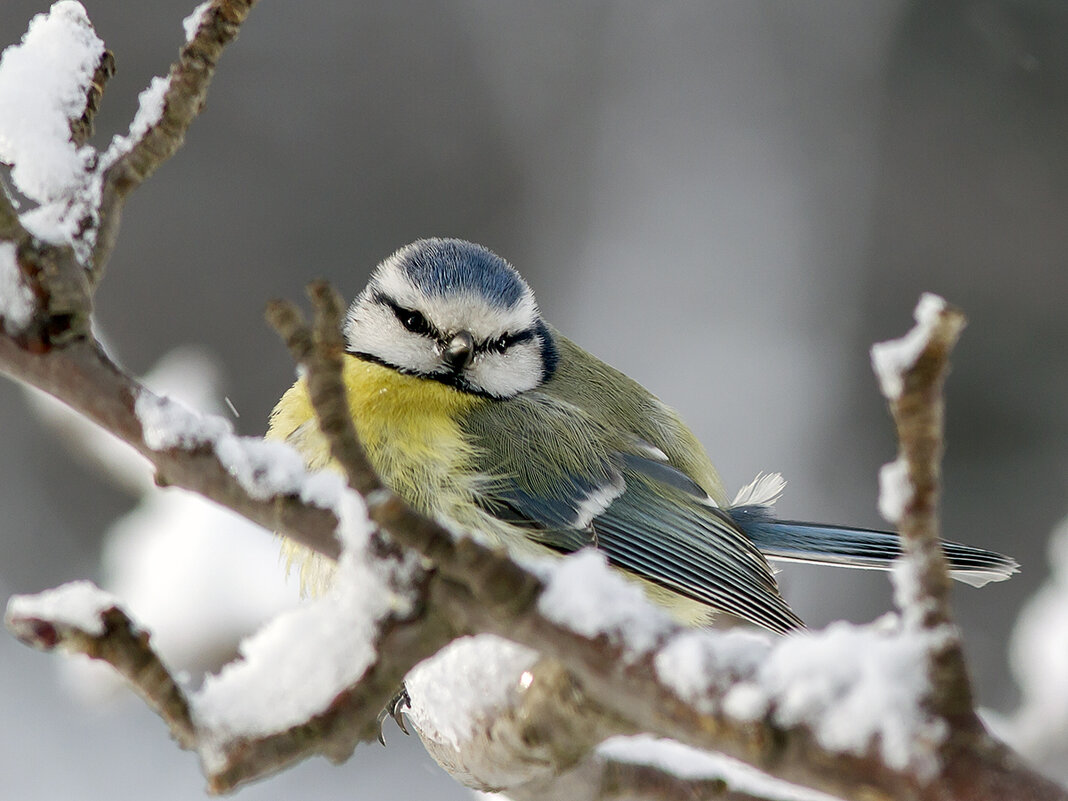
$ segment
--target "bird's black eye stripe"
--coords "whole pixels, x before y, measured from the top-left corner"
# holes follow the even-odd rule
[[[436,336],[436,332],[433,327],[427,320],[423,314],[417,310],[403,307],[384,295],[379,294],[376,298],[377,301],[389,307],[397,318],[405,328],[415,334],[432,337]]]

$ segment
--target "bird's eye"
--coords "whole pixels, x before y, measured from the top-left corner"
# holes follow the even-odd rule
[[[396,312],[397,317],[406,329],[416,334],[423,335],[427,335],[431,333],[431,328],[428,322],[422,313],[416,310],[398,308]]]
[[[496,340],[491,342],[489,348],[493,351],[499,353],[504,353],[510,345],[510,337],[506,334],[499,336]]]

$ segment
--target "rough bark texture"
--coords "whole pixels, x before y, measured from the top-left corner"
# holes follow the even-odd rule
[[[639,654],[604,636],[589,638],[541,614],[538,605],[544,582],[497,550],[451,536],[442,526],[417,514],[387,489],[371,468],[353,429],[341,381],[340,300],[327,286],[315,284],[310,292],[317,314],[312,328],[287,304],[274,304],[270,317],[304,368],[320,423],[351,486],[365,496],[371,518],[378,526],[371,558],[390,561],[418,553],[426,561],[405,589],[419,598],[410,611],[381,619],[375,638],[378,659],[360,679],[304,724],[257,739],[217,740],[219,733],[203,729],[191,715],[188,700],[152,650],[146,634],[135,629],[119,608],[103,611],[103,633],[94,634],[43,617],[8,616],[13,633],[37,647],[82,652],[115,665],[165,720],[181,746],[225,755],[219,763],[206,766],[210,787],[218,792],[278,770],[315,752],[343,760],[356,744],[377,735],[377,713],[411,667],[463,633],[490,632],[533,648],[544,656],[527,689],[457,752],[430,740],[428,747],[457,778],[474,786],[504,788],[516,798],[563,797],[582,799],[752,798],[713,778],[682,778],[655,767],[611,761],[594,750],[611,734],[647,732],[737,757],[777,777],[852,799],[1068,799],[1064,790],[1032,772],[1012,751],[989,737],[975,714],[959,639],[931,652],[930,712],[945,721],[951,731],[940,753],[942,770],[928,781],[883,762],[875,745],[863,756],[824,749],[806,725],[781,726],[770,709],[762,720],[741,722],[720,711],[726,691],[752,675],[729,675],[700,697],[683,700],[660,680],[653,664],[660,647],[686,630],[670,626]],[[121,210],[131,191],[176,151],[202,106],[218,60],[254,4],[248,0],[214,0],[171,70],[163,117],[106,170],[89,265],[79,263],[71,247],[36,241],[26,233],[5,192],[0,192],[0,240],[15,243],[18,271],[37,302],[31,325],[0,337],[0,371],[56,396],[148,457],[160,482],[194,491],[331,558],[339,556],[335,514],[288,495],[254,499],[231,474],[210,444],[155,450],[147,445],[134,402],[145,389],[110,360],[91,333],[91,300],[118,235]],[[944,325],[905,376],[905,391],[892,407],[916,493],[901,527],[920,579],[923,627],[951,626],[945,566],[936,545],[939,457],[941,453],[941,382],[961,318],[947,311]],[[106,56],[97,72],[83,119],[72,120],[71,137],[84,142],[111,67]]]

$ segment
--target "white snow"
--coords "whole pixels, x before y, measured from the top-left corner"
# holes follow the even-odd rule
[[[170,75],[163,77],[154,77],[147,88],[139,93],[139,106],[127,134],[114,136],[107,150],[101,158],[101,172],[131,150],[138,141],[161,119],[165,106],[165,97],[170,85]]]
[[[921,591],[922,584],[918,572],[918,560],[908,555],[904,555],[894,560],[891,569],[891,582],[893,586],[895,605],[902,615],[903,626],[907,630],[922,631],[924,617],[934,602]],[[942,634],[950,635],[948,631]]]
[[[323,474],[308,472],[299,453],[286,444],[257,437],[242,437],[234,435],[229,421],[217,415],[200,413],[171,398],[157,395],[145,389],[140,392],[135,402],[135,412],[142,425],[145,444],[152,450],[212,448],[223,465],[252,497],[262,500],[278,495],[298,495],[304,502],[332,509],[339,502],[346,483],[340,475],[327,471]]]
[[[1019,684],[1022,697],[1020,707],[999,729],[999,733],[1031,759],[1038,761],[1061,781],[1068,780],[1068,633],[1068,517],[1055,530],[1049,544],[1051,575],[1021,613],[1010,641],[1011,666]]]
[[[639,585],[609,568],[603,554],[593,549],[587,549],[553,563],[546,576],[547,585],[538,602],[539,611],[547,618],[587,637],[607,636],[609,640],[623,647],[625,654],[637,655],[652,648],[672,623],[666,613],[653,606]]]
[[[147,390],[142,390],[135,401],[135,413],[142,425],[144,443],[153,450],[165,450],[171,448],[191,449],[213,445],[220,439],[232,433],[230,422],[216,415],[202,414],[171,398],[157,395]]]
[[[898,524],[904,516],[906,509],[912,501],[914,494],[914,489],[909,478],[907,461],[900,456],[896,459],[882,466],[879,473],[879,485],[878,508],[884,519],[893,524]]]
[[[68,583],[51,590],[32,595],[15,595],[9,599],[6,616],[7,621],[22,619],[37,619],[80,630],[94,636],[102,635],[105,629],[101,615],[107,610],[120,605],[118,598],[96,587],[92,582],[82,580]]]
[[[246,437],[222,436],[216,441],[216,451],[220,460],[252,497],[263,500],[278,494],[286,494],[295,490],[306,473],[303,460],[294,449],[281,442]]]
[[[17,334],[23,331],[32,319],[36,304],[31,290],[25,285],[17,264],[15,244],[7,242],[0,242],[0,315],[3,319],[4,329],[11,334]]]
[[[98,218],[98,208],[102,187],[102,181],[99,172],[91,171],[84,174],[85,182],[81,188],[75,188],[65,197],[50,203],[44,203],[20,214],[20,221],[24,228],[37,238],[51,243],[71,245],[81,263],[87,263],[95,240],[96,232],[95,225]],[[83,229],[82,224],[85,219],[91,223]]]
[[[94,248],[104,173],[161,118],[170,77],[155,78],[140,95],[140,105],[127,135],[114,137],[108,149],[100,155],[89,144],[78,148],[72,143],[69,122],[84,114],[87,91],[105,48],[103,42],[97,37],[81,4],[70,0],[54,3],[49,13],[35,16],[20,44],[7,47],[0,62],[0,161],[12,164],[11,177],[18,191],[38,204],[19,215],[24,228],[43,240],[71,245],[80,261],[87,264]]]
[[[707,714],[716,711],[708,702],[707,693],[716,689],[725,689],[739,677],[752,675],[767,656],[772,646],[771,634],[752,629],[737,628],[709,635],[708,630],[696,629],[676,635],[656,654],[654,665],[660,680],[684,698],[694,701],[699,711]]]
[[[862,755],[877,741],[883,760],[894,769],[910,768],[927,777],[937,769],[937,747],[945,735],[944,724],[926,715],[920,705],[928,691],[926,654],[941,633],[925,634],[904,629],[892,614],[866,627],[837,623],[820,632],[804,631],[776,640],[773,646],[727,640],[728,635],[712,631],[689,633],[670,643],[655,660],[659,679],[704,711],[713,711],[707,693],[727,676],[744,677],[723,698],[722,711],[740,721],[757,721],[768,715],[780,726],[806,725],[826,750]]]
[[[875,344],[871,349],[872,364],[880,383],[884,395],[891,400],[899,398],[903,390],[903,373],[913,366],[927,344],[940,314],[947,307],[943,298],[931,293],[923,293],[914,312],[915,325],[903,338]]]
[[[375,639],[381,619],[391,612],[403,613],[411,606],[411,598],[394,590],[395,580],[411,566],[372,560],[365,551],[372,525],[367,519],[365,506],[355,493],[346,493],[340,516],[339,535],[344,547],[332,585],[324,595],[278,617],[239,646],[242,659],[226,666],[219,674],[209,677],[191,699],[196,721],[213,732],[201,754],[209,766],[221,757],[215,750],[232,737],[270,734],[304,722],[326,710],[339,693],[356,682],[376,658]]]
[[[191,14],[183,20],[183,26],[185,37],[187,43],[195,37],[203,20],[206,11],[210,8],[212,4],[211,0],[207,0],[196,7]]]
[[[46,394],[27,388],[27,396],[40,417],[65,438],[73,454],[87,461],[95,473],[140,499],[137,507],[114,523],[105,536],[101,586],[123,599],[124,606],[152,633],[152,646],[171,669],[199,674],[217,667],[233,655],[237,643],[271,617],[297,604],[297,587],[285,582],[278,539],[240,516],[193,493],[160,490],[153,484],[151,464],[131,447]],[[217,361],[201,349],[185,346],[169,351],[142,379],[142,383],[157,393],[165,393],[190,406],[214,412],[220,410],[221,369]],[[103,664],[86,658],[58,661],[65,685],[84,701],[99,703],[117,698],[125,688],[120,678]],[[315,475],[306,482],[313,489]]]
[[[49,12],[34,17],[21,43],[7,48],[0,59],[0,160],[13,164],[11,175],[14,184],[25,196],[42,204],[57,200],[83,181],[93,154],[91,147],[76,148],[70,139],[69,120],[79,118],[85,110],[87,89],[104,50],[104,44],[96,35],[82,5],[72,0],[64,0],[54,4]]]
[[[456,640],[433,657],[416,666],[404,680],[411,700],[410,718],[422,735],[434,741],[447,743],[458,749],[501,711],[513,705],[524,686],[523,677],[538,659],[538,653],[495,636],[483,634]]]
[[[139,93],[139,107],[129,128],[128,137],[138,141],[150,128],[158,123],[162,116],[165,106],[165,97],[170,85],[170,75],[162,77],[157,76],[153,78],[148,87]]]
[[[746,764],[721,754],[698,750],[674,741],[656,738],[650,735],[614,737],[603,742],[597,749],[599,754],[616,761],[657,767],[683,779],[722,779],[727,783],[729,792],[745,793],[771,801],[840,801],[833,797],[817,791],[795,785],[773,778]]]

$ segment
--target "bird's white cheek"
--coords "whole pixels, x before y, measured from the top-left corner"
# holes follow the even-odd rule
[[[473,385],[490,394],[500,397],[508,397],[532,389],[540,384],[542,379],[542,365],[540,351],[535,343],[522,343],[511,348],[504,353],[484,353],[466,371],[467,380]]]

